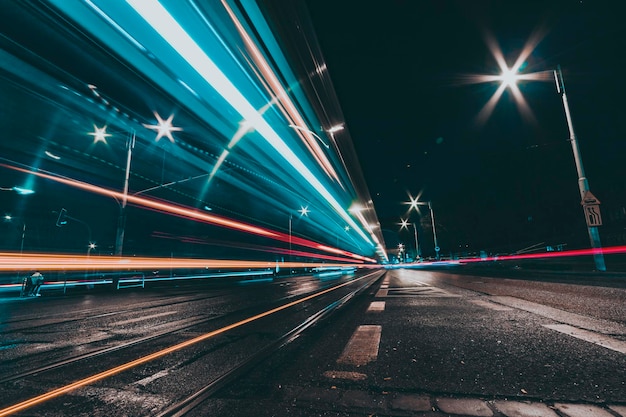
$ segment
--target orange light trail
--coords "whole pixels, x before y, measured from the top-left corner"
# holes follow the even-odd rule
[[[333,167],[316,140],[306,127],[306,124],[299,112],[270,66],[229,5],[223,0],[222,4],[226,10],[243,40],[252,59],[255,63],[263,78],[262,83],[268,91],[273,97],[272,102],[276,102],[280,104],[279,108],[286,118],[293,121],[293,124],[303,128],[297,131],[298,135],[302,137],[305,144],[318,163],[326,173],[330,177],[341,184],[340,180]]]
[[[146,270],[171,268],[182,269],[231,269],[254,268],[274,268],[277,262],[267,261],[207,259],[169,258],[141,257],[106,257],[81,255],[32,253],[0,252],[0,271],[28,270],[35,269],[53,271],[57,270],[73,271],[89,269],[100,270]],[[368,266],[361,263],[349,263],[343,262],[331,263],[321,262],[280,262],[279,265],[283,267],[308,268],[323,266],[348,266],[361,267]],[[297,254],[311,255],[307,253],[293,252]]]
[[[37,176],[89,192],[111,197],[119,201],[125,199],[130,204],[192,220],[206,223],[265,237],[271,239],[286,242],[315,249],[320,249],[319,243],[280,232],[270,230],[216,215],[198,211],[187,207],[133,195],[129,195],[116,191],[69,178],[57,176],[37,170],[31,170],[0,163],[0,167],[2,167]],[[365,260],[375,264],[376,260],[340,250],[343,255],[350,258]]]
[[[364,276],[338,285],[310,295],[259,314],[242,320],[224,327],[177,344],[167,348],[88,377],[30,399],[0,410],[0,417],[4,417],[37,405],[84,386],[89,385],[135,367],[206,340],[231,330],[289,308],[298,304],[315,298],[343,287],[370,277],[377,272],[373,272]]]

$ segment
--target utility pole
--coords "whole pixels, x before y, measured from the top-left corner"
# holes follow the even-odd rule
[[[578,176],[578,183],[582,204],[584,204],[585,199],[590,192],[588,181],[584,169],[581,154],[573,126],[567,98],[560,64],[554,72],[556,84],[557,92],[561,95],[570,136],[570,141],[572,148]],[[599,230],[597,226],[591,226],[587,218],[586,222],[591,245],[592,249],[597,249],[594,253],[594,258],[596,270],[601,271],[606,271],[606,267],[601,244]]]

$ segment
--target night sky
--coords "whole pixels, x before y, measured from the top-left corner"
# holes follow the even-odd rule
[[[626,204],[626,146],[623,123],[625,86],[623,73],[626,32],[615,2],[569,1],[483,1],[395,0],[391,1],[307,0],[308,8],[373,199],[389,248],[401,241],[411,245],[412,232],[398,233],[400,217],[406,217],[409,194],[433,203],[442,252],[485,250],[489,252],[512,251],[542,242],[548,245],[566,244],[569,248],[589,246],[577,182],[577,176],[562,101],[551,75],[544,81],[523,81],[518,84],[531,112],[520,111],[510,90],[505,91],[489,118],[481,122],[477,116],[498,87],[498,83],[469,83],[470,75],[499,74],[499,67],[487,44],[489,38],[497,43],[510,67],[530,40],[539,40],[521,68],[522,73],[549,71],[561,65],[574,126],[591,190],[602,203],[604,225],[601,234],[605,244],[624,244],[624,208]],[[420,240],[424,247],[431,247],[428,210],[422,210]]]

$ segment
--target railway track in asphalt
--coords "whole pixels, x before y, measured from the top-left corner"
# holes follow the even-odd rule
[[[191,310],[195,309],[194,304],[201,304],[214,299],[218,300],[232,293],[232,289],[213,291],[209,295],[179,294],[172,298],[160,298],[156,301],[149,301],[137,303],[130,308],[112,311],[110,306],[99,307],[59,313],[50,314],[43,318],[37,312],[18,319],[2,321],[2,337],[7,341],[0,344],[0,349],[8,344],[22,343],[20,337],[24,333],[31,334],[40,331],[65,331],[66,326],[77,324],[85,325],[85,323],[116,316],[150,315],[151,310],[157,313],[153,316],[164,316],[157,311],[162,308],[169,308],[179,305],[184,305]],[[161,339],[177,335],[186,331],[191,331],[196,327],[219,321],[228,321],[259,310],[267,305],[267,299],[260,304],[250,305],[224,313],[209,313],[185,318],[171,323],[175,328],[152,332],[146,336],[137,337],[130,340],[116,341],[113,346],[91,348],[88,343],[81,347],[82,352],[78,354],[69,353],[60,348],[58,352],[62,359],[54,360],[43,365],[34,367],[14,373],[5,369],[0,380],[0,384],[13,381],[30,376],[57,369],[104,355],[114,353],[123,354],[125,350],[147,343],[153,343]],[[277,303],[296,298],[302,293],[296,292],[273,301]],[[273,285],[285,286],[290,282],[281,281]],[[49,355],[51,351],[45,350],[40,355]],[[314,279],[307,276],[304,280]]]
[[[58,383],[53,375],[66,375],[77,381],[55,389],[48,388],[46,393],[28,399],[22,398],[13,406],[0,410],[0,416],[9,415],[19,410],[39,404],[44,408],[47,401],[74,390],[114,376],[130,369],[161,361],[169,355],[235,329],[253,326],[256,321],[266,320],[270,316],[281,316],[273,321],[285,320],[289,317],[295,318],[295,323],[287,330],[279,331],[280,335],[263,341],[263,346],[241,360],[233,361],[212,375],[209,382],[168,402],[168,407],[161,415],[182,415],[215,392],[277,349],[295,339],[302,332],[319,321],[327,317],[377,280],[384,272],[378,271],[350,280],[338,282],[308,294],[299,291],[270,303],[266,301],[258,305],[247,306],[222,315],[193,319],[185,325],[130,340],[115,346],[98,349],[79,355],[13,374],[0,380],[1,386],[24,385],[30,379],[46,380],[43,387]],[[227,351],[247,336],[240,335],[222,342],[217,348],[211,344],[207,345],[208,352],[198,351],[193,357],[180,359],[181,363],[192,363],[198,358],[212,357],[212,350]],[[134,357],[138,359],[116,365],[112,364],[122,358]],[[166,365],[157,372],[176,373]],[[180,343],[180,338],[189,337],[189,333],[198,335]],[[93,375],[84,378],[85,370]],[[34,387],[42,388],[37,382]]]
[[[324,306],[312,314],[305,320],[280,336],[262,349],[219,377],[214,379],[196,391],[159,413],[156,417],[181,417],[186,415],[196,407],[212,397],[216,392],[234,382],[237,378],[258,365],[262,361],[276,351],[297,338],[303,332],[330,316],[348,303],[354,298],[372,286],[385,273],[381,273],[374,279],[363,283],[340,298]]]

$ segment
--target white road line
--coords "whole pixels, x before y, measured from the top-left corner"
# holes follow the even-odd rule
[[[518,309],[527,311],[558,322],[604,334],[626,335],[626,326],[615,322],[585,316],[546,306],[541,304],[528,301],[513,297],[505,296],[495,296],[490,298],[491,301]]]
[[[496,311],[509,311],[513,310],[512,308],[508,307],[498,304],[492,303],[488,301],[484,300],[468,300],[472,303],[476,305]]]
[[[133,323],[151,319],[154,318],[175,314],[178,312],[176,311],[168,311],[170,312],[165,312],[151,315],[147,316],[137,317],[139,318],[130,319],[113,323],[111,326],[120,326]]]
[[[387,297],[388,293],[388,290],[386,289],[381,289],[376,293],[375,297],[379,298],[383,297]]]
[[[369,312],[379,312],[384,311],[385,307],[385,301],[372,301],[370,305],[367,310]]]
[[[380,340],[382,330],[382,326],[378,325],[361,325],[356,330],[347,344],[343,352],[336,363],[360,366],[366,364],[377,359]]]
[[[551,329],[585,341],[625,354],[626,354],[626,342],[619,340],[603,334],[581,329],[565,324],[545,324],[544,327]]]

